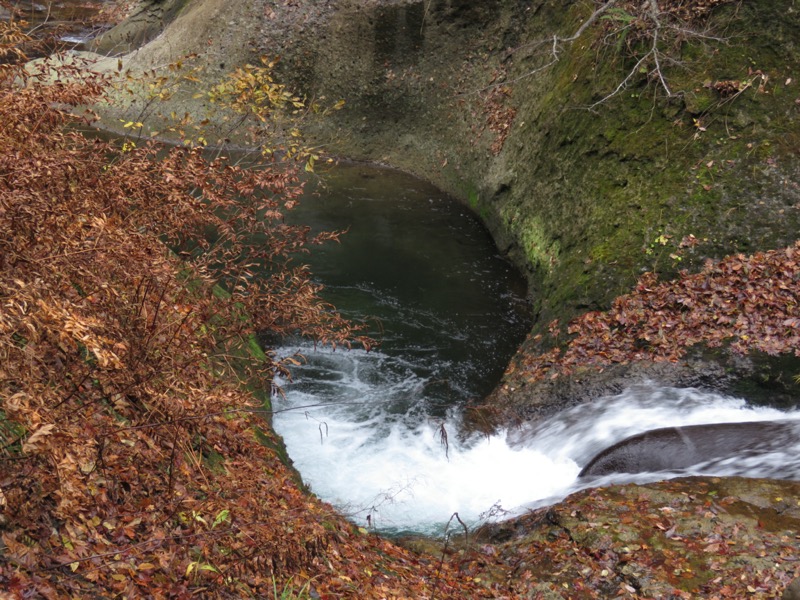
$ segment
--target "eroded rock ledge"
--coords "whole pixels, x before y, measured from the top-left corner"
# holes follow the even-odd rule
[[[513,521],[485,527],[475,540],[499,546],[499,559],[522,581],[547,582],[532,584],[532,597],[550,598],[603,597],[680,598],[777,598],[798,572],[798,539],[800,482],[764,481],[753,487],[752,480],[733,478],[686,478],[645,485],[628,485],[583,491],[550,508],[540,509]]]

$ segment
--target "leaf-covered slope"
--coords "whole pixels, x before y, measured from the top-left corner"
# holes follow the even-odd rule
[[[540,356],[526,356],[518,364],[528,382],[571,372],[576,368],[598,367],[644,360],[676,362],[696,343],[718,348],[724,343],[733,351],[741,354],[756,351],[772,355],[791,352],[800,357],[800,241],[792,247],[746,256],[740,254],[715,262],[710,261],[699,274],[682,273],[678,279],[658,283],[656,274],[648,273],[640,279],[634,291],[615,299],[610,310],[603,312],[588,312],[573,320],[567,328],[569,339],[563,352],[558,347]],[[558,322],[550,325],[551,333],[559,334]]]
[[[281,362],[250,347],[253,330],[300,332],[321,341],[345,342],[354,332],[320,298],[306,271],[287,260],[308,242],[306,228],[284,225],[281,213],[294,203],[299,190],[293,169],[269,164],[245,171],[223,160],[208,162],[198,149],[115,146],[88,139],[69,129],[79,121],[61,109],[87,103],[103,94],[104,82],[92,73],[60,66],[48,85],[11,63],[0,66],[0,539],[0,590],[11,597],[271,597],[274,590],[312,588],[323,598],[457,598],[491,596],[495,593],[459,575],[449,566],[422,559],[347,522],[330,507],[305,492],[281,457],[279,440],[267,429],[269,409],[243,389],[241,379],[267,387]],[[13,25],[0,25],[0,52],[15,47]],[[254,277],[253,266],[268,267],[269,275]]]

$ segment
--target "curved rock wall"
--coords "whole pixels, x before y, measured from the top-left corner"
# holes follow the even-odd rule
[[[586,108],[614,89],[632,67],[594,28],[573,45],[565,45],[555,66],[535,72],[550,59],[549,44],[536,46],[554,33],[572,33],[590,13],[589,3],[522,2],[499,0],[488,2],[400,0],[389,2],[350,0],[333,3],[279,36],[269,34],[259,42],[261,51],[282,54],[284,73],[315,95],[347,100],[346,109],[316,124],[312,132],[338,154],[390,163],[425,177],[470,203],[490,227],[500,246],[529,271],[542,324],[587,308],[602,308],[648,268],[670,275],[712,257],[792,243],[800,224],[799,194],[795,184],[798,166],[790,140],[799,133],[793,119],[800,90],[792,72],[800,20],[790,1],[718,9],[712,20],[728,39],[725,43],[684,42],[679,54],[682,66],[667,71],[675,97],[667,100],[645,76],[635,77],[623,92],[591,110]],[[733,97],[717,93],[714,83],[732,80],[747,88]],[[682,237],[691,234],[703,241],[693,250],[678,248]]]
[[[280,56],[280,78],[314,98],[346,101],[345,109],[306,124],[306,132],[333,154],[392,164],[427,179],[467,202],[486,221],[499,246],[529,274],[538,332],[556,317],[564,323],[581,310],[604,308],[648,269],[667,277],[715,257],[789,245],[800,230],[800,162],[797,155],[800,73],[794,73],[800,57],[800,14],[792,0],[728,4],[716,9],[702,36],[679,35],[670,50],[674,64],[665,70],[673,96],[667,99],[658,82],[637,70],[608,21],[599,20],[573,43],[560,44],[557,62],[551,65],[552,35],[570,36],[591,14],[595,3],[546,0],[323,0],[197,0],[184,6],[160,36],[125,59],[141,69],[176,59],[181,53],[198,52],[208,82],[258,55]],[[179,114],[203,109],[189,96],[172,100]],[[680,243],[691,234],[699,243],[688,248]],[[597,104],[617,88],[620,93]]]

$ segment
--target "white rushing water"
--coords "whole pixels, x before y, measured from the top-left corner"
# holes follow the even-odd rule
[[[533,428],[466,440],[457,440],[458,416],[454,412],[442,418],[429,417],[424,389],[435,380],[435,371],[426,372],[378,352],[349,351],[315,352],[304,348],[307,364],[294,370],[295,383],[284,382],[285,398],[275,398],[275,428],[286,440],[288,452],[306,482],[319,497],[334,504],[357,524],[388,532],[408,531],[441,533],[454,512],[471,527],[486,519],[556,501],[579,488],[577,478],[581,468],[599,451],[631,435],[657,428],[684,425],[800,418],[800,412],[787,413],[767,408],[748,408],[744,401],[687,389],[677,389],[643,385],[588,405],[569,410]],[[799,444],[746,460],[724,461],[698,468],[693,472],[761,476],[800,477],[800,439]],[[655,480],[666,475],[644,475],[609,478],[598,482]],[[448,434],[447,446],[442,444],[442,424]],[[283,349],[287,354],[298,349]]]
[[[350,319],[376,324],[372,334],[381,342],[377,351],[316,352],[308,344],[277,349],[284,357],[300,351],[308,361],[293,370],[293,383],[283,382],[286,396],[275,398],[275,429],[284,437],[291,457],[302,476],[318,496],[334,504],[360,526],[372,526],[385,533],[408,531],[441,533],[455,512],[470,527],[487,518],[558,500],[586,483],[577,481],[580,470],[598,452],[627,437],[659,427],[800,417],[768,409],[748,409],[743,401],[685,390],[641,386],[616,397],[570,410],[534,427],[485,438],[458,439],[460,406],[489,393],[530,328],[526,281],[499,254],[487,231],[461,205],[425,183],[386,169],[372,170],[362,165],[345,165],[331,172],[326,187],[304,198],[296,217],[315,231],[349,229],[339,244],[326,245],[303,257],[325,290],[326,298]],[[699,466],[694,471],[800,478],[798,446],[790,442],[757,456]],[[636,475],[638,481],[666,476]],[[598,485],[621,477],[611,477],[591,482]]]

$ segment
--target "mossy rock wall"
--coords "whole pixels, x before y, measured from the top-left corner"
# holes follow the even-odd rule
[[[567,36],[592,12],[591,3],[531,2],[370,2],[351,0],[338,3],[312,30],[297,29],[283,61],[285,74],[316,95],[348,101],[346,109],[316,124],[315,136],[337,154],[389,163],[421,175],[468,202],[488,224],[498,242],[530,275],[540,325],[587,308],[603,308],[646,270],[655,269],[665,276],[696,267],[706,258],[775,247],[793,242],[800,223],[798,204],[797,118],[800,90],[797,68],[800,16],[790,0],[724,6],[714,12],[710,23],[725,41],[689,39],[674,54],[680,65],[666,70],[673,99],[643,74],[636,73],[621,93],[589,109],[616,88],[635,64],[597,26],[572,45],[564,45],[557,64],[536,72],[550,58],[548,45],[535,44],[557,32]],[[492,114],[510,109],[516,112],[499,153]],[[727,80],[738,81],[744,90],[733,96],[721,96],[712,85]],[[679,248],[681,239],[691,234],[701,242],[693,248]]]
[[[346,100],[346,108],[307,124],[307,134],[334,154],[391,164],[424,177],[468,203],[488,225],[500,248],[528,272],[539,330],[556,317],[563,322],[582,310],[606,307],[615,296],[627,290],[643,271],[655,269],[666,278],[685,268],[693,270],[707,258],[786,245],[796,238],[800,223],[798,99],[800,95],[800,10],[792,0],[729,3],[713,11],[709,25],[721,42],[692,36],[669,47],[676,64],[664,69],[673,98],[645,74],[634,72],[621,92],[601,103],[631,72],[636,61],[619,48],[601,19],[574,43],[561,45],[557,61],[549,67],[553,34],[571,35],[597,6],[590,1],[520,0],[340,0],[279,2],[200,0],[186,5],[161,36],[132,55],[129,65],[147,67],[198,50],[209,82],[246,61],[255,62],[259,55],[280,56],[280,78],[316,99]],[[741,92],[725,96],[714,89],[718,81],[738,82]],[[203,112],[202,100],[183,99],[176,112]],[[680,248],[681,239],[692,234],[699,242],[696,246]]]

